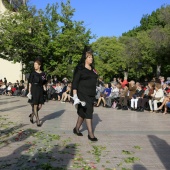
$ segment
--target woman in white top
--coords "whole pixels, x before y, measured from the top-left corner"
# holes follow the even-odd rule
[[[153,94],[152,95],[151,94],[152,98],[153,99],[149,100],[150,112],[154,112],[157,113],[158,108],[157,103],[161,102],[162,104],[164,97],[164,93],[162,89],[161,84],[157,83],[155,85],[155,89]],[[153,107],[154,104],[154,109]]]

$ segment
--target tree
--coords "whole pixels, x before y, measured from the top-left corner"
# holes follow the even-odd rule
[[[56,75],[60,77],[67,76],[70,78],[72,77],[72,71],[75,66],[80,58],[84,46],[89,44],[90,39],[95,38],[91,35],[91,31],[86,29],[83,25],[84,23],[81,21],[72,21],[72,17],[74,16],[75,9],[71,9],[70,2],[69,0],[65,4],[61,1],[61,11],[58,3],[50,5],[48,4],[45,10],[37,10],[33,7],[23,6],[17,10],[19,12],[13,13],[7,11],[7,15],[1,16],[0,23],[0,31],[1,29],[0,38],[0,57],[10,61],[18,62],[22,62],[25,66],[25,72],[30,72],[30,61],[34,61],[36,57],[41,57],[44,62],[44,70],[50,75]]]
[[[67,1],[67,4],[61,3],[61,13],[59,17],[60,19],[60,27],[59,32],[50,43],[51,53],[52,59],[50,63],[50,67],[52,66],[56,66],[56,68],[49,68],[54,71],[52,71],[52,75],[57,75],[60,77],[67,76],[72,79],[72,73],[75,66],[79,60],[81,56],[84,46],[89,44],[90,39],[94,38],[91,35],[91,31],[89,30],[86,31],[85,27],[83,26],[84,22],[82,21],[72,21],[72,17],[74,16],[75,9],[72,9],[70,5],[70,1]],[[52,12],[55,13],[55,11]]]
[[[28,10],[27,6],[22,6],[17,13],[12,13],[9,11],[6,12],[6,15],[2,15],[0,21],[0,31],[1,29],[0,38],[0,57],[7,60],[17,62],[21,62],[26,66],[28,65],[29,61],[34,61],[35,58],[41,56],[46,56],[48,52],[47,48],[47,44],[49,40],[48,32],[44,30],[41,24],[42,24],[40,18],[36,16],[34,16],[36,12],[35,8],[31,8]]]
[[[108,81],[112,80],[113,76],[120,74],[118,72],[118,71],[121,66],[125,64],[124,63],[122,59],[122,55],[123,47],[116,37],[100,37],[96,42],[92,43],[92,49],[94,50],[94,54],[96,67],[98,74],[103,76],[104,77],[106,81]]]

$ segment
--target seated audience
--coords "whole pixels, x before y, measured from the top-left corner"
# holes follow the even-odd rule
[[[137,89],[135,93],[132,97],[131,102],[131,110],[137,110],[137,104],[139,99],[143,97],[144,91],[139,83],[137,86],[136,84]]]
[[[159,110],[161,110],[164,106],[164,110],[163,114],[167,114],[167,109],[168,105],[167,105],[170,101],[170,94],[168,94],[164,99],[161,105],[158,109]]]
[[[120,109],[124,110],[128,110],[127,103],[128,95],[127,97],[128,93],[128,87],[126,84],[124,87],[120,88],[119,95],[119,100],[117,109],[119,110]]]
[[[137,107],[138,107],[137,111],[142,112],[143,112],[145,108],[147,103],[148,103],[149,99],[151,99],[151,96],[154,92],[154,88],[155,84],[153,82],[149,82],[148,85],[147,87],[146,85],[146,88],[144,92],[143,97],[139,98],[138,100]]]
[[[6,91],[6,87],[5,83],[1,82],[0,90],[0,94],[5,94]]]
[[[116,99],[117,97],[118,99],[119,93],[120,84],[115,83],[117,82],[112,82],[114,83],[111,83],[112,88],[111,86],[111,92],[109,96],[105,98],[106,103],[106,107],[109,108],[112,106],[112,100]]]
[[[131,104],[130,103],[131,100],[133,95],[135,94],[136,90],[136,88],[135,81],[131,80],[128,85],[129,85],[128,90],[128,96],[127,100],[129,101],[127,101],[129,108]],[[137,84],[138,86],[138,83]],[[127,110],[127,109],[126,108],[126,110]]]
[[[153,94],[151,95],[152,97],[153,98],[149,100],[150,112],[154,112],[157,113],[158,107],[157,105],[160,101],[162,104],[164,97],[164,93],[161,87],[161,84],[160,83],[156,83],[155,85],[155,89]],[[153,107],[154,104],[154,109]]]
[[[71,87],[72,84],[70,83],[68,83],[67,87],[65,92],[62,93],[61,103],[65,103],[67,99],[69,101],[70,101]]]
[[[103,101],[103,107],[107,106],[106,105],[106,103],[105,98],[109,97],[109,96],[111,93],[111,83],[107,83],[109,84],[105,84],[105,89],[103,93],[102,92],[98,100],[96,107],[99,107],[101,101]]]

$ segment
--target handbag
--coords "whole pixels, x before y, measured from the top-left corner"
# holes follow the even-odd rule
[[[28,92],[27,96],[30,101],[32,99],[32,95],[29,93]]]

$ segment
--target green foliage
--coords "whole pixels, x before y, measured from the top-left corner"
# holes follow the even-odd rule
[[[95,36],[92,36],[90,30],[86,30],[86,29],[83,25],[83,21],[73,21],[72,18],[74,15],[75,10],[70,6],[70,2],[69,0],[64,4],[62,1],[60,5],[58,3],[50,5],[48,4],[44,11],[40,10],[37,11],[34,7],[30,7],[24,6],[16,13],[7,12],[6,15],[0,17],[0,31],[1,29],[0,38],[0,57],[10,61],[18,62],[22,62],[25,66],[23,71],[28,73],[32,69],[32,65],[30,65],[30,61],[34,61],[38,57],[43,58],[44,62],[44,70],[50,75],[56,75],[60,77],[67,76],[70,78],[72,77],[72,71],[77,63],[81,56],[82,51],[85,45],[89,44],[89,41]]]
[[[137,157],[127,157],[129,158],[125,158],[124,161],[126,163],[134,163],[139,160],[141,160]]]
[[[170,7],[168,4],[167,6],[163,6],[155,11],[152,12],[151,15],[146,14],[142,18],[140,22],[141,24],[140,26],[133,29],[126,33],[124,33],[122,37],[120,37],[122,43],[124,43],[126,47],[126,51],[125,52],[128,59],[133,59],[131,60],[130,61],[131,65],[134,65],[132,70],[131,68],[131,72],[135,72],[135,70],[134,66],[139,62],[143,63],[143,67],[141,71],[140,76],[152,75],[154,71],[156,75],[156,68],[157,66],[161,66],[161,74],[165,76],[168,76],[169,67],[169,63],[170,49],[169,51],[170,41]],[[128,41],[124,39],[128,39],[129,44],[126,42]],[[136,38],[136,44],[135,42],[134,44],[135,40]],[[128,74],[131,75],[131,73]],[[133,44],[135,45],[130,45]],[[135,48],[136,45],[136,50]]]
[[[120,66],[125,65],[122,63],[124,63],[122,59],[123,46],[118,40],[116,37],[100,37],[96,42],[92,43],[92,47],[94,52],[94,56],[96,65],[96,67],[98,74],[103,76],[106,81],[110,81],[113,77],[113,75],[118,74],[118,70]]]
[[[89,41],[96,36],[91,35],[91,31],[86,29],[83,21],[74,21],[73,18],[76,9],[72,8],[70,4],[70,0],[67,0],[65,4],[63,2],[50,5],[48,4],[44,11],[38,10],[34,7],[22,6],[18,8],[18,12],[14,13],[7,11],[4,15],[0,14],[0,58],[16,62],[22,62],[24,66],[23,71],[26,73],[31,71],[32,67],[31,61],[34,61],[38,56],[44,59],[44,69],[48,75],[56,75],[61,78],[65,76],[72,80],[73,71],[79,60],[83,49],[85,45],[89,45]],[[122,36],[118,38],[114,37],[101,37],[91,44],[94,53],[95,65],[97,71],[99,75],[103,76],[105,81],[107,82],[111,81],[114,76],[123,76],[123,74],[128,73],[129,78],[134,78],[138,79],[141,77],[149,76],[151,77],[156,70],[156,66],[161,66],[161,75],[168,76],[170,69],[169,59],[170,53],[170,7],[168,4],[167,6],[163,6],[150,14],[147,14],[142,17],[140,22],[140,26],[135,27],[127,32],[122,34]],[[140,69],[138,63],[142,63],[142,67]]]

